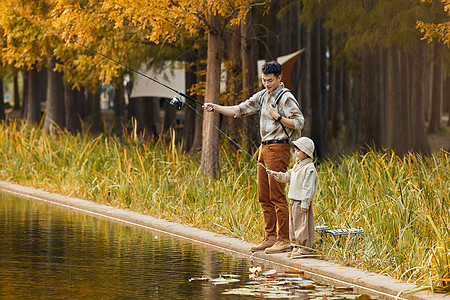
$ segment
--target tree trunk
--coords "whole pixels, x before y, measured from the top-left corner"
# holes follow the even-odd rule
[[[159,136],[161,133],[162,124],[160,116],[159,103],[159,98],[151,97],[140,97],[138,98],[132,98],[130,102],[129,108],[130,112],[130,118],[136,121],[136,126],[139,131],[144,132],[144,136],[150,137],[154,136],[155,137]]]
[[[116,88],[115,87],[114,110],[114,125],[113,129],[116,134],[120,134],[123,126],[125,113],[125,88],[121,79],[119,82]]]
[[[281,53],[280,37],[281,27],[280,20],[276,17],[281,8],[280,0],[275,0],[271,1],[270,8],[268,12],[267,22],[266,41],[267,48],[265,52],[265,61],[277,60],[277,58]]]
[[[397,76],[400,83],[399,88],[400,86],[400,97],[398,100],[400,106],[396,116],[397,122],[397,130],[399,130],[396,141],[397,141],[396,151],[398,155],[402,155],[406,153],[411,150],[411,111],[410,100],[409,77],[409,64],[408,57],[405,51],[400,51],[399,55],[400,67],[400,72]]]
[[[347,80],[347,84],[349,92],[348,98],[344,113],[346,122],[348,125],[346,134],[347,136],[347,144],[352,147],[357,146],[359,139],[360,113],[361,107],[360,109],[361,102],[360,100],[362,92],[361,89],[361,77],[359,74],[357,75],[352,72],[349,72]]]
[[[18,83],[18,76],[17,73],[14,77],[13,81],[14,99],[14,110],[19,111],[21,107],[20,100],[19,88]]]
[[[305,55],[300,58],[302,60],[302,65],[300,79],[300,88],[301,108],[305,119],[305,123],[304,127],[302,131],[302,135],[311,136],[311,73],[312,53],[312,49],[311,44],[312,40],[311,35],[313,34],[304,27],[301,28],[302,34],[302,39],[306,50]]]
[[[231,45],[228,58],[231,63],[229,72],[227,72],[227,85],[229,88],[229,95],[226,100],[225,105],[236,105],[241,95],[242,89],[242,80],[239,76],[242,74],[241,53],[241,45],[240,26],[236,25],[232,28],[230,37],[231,41]],[[239,143],[238,138],[237,130],[238,124],[241,120],[235,119],[232,115],[231,117],[223,116],[223,129],[232,140]],[[226,142],[233,151],[237,151],[238,147],[227,139]]]
[[[381,100],[377,97],[378,93],[378,80],[377,71],[378,67],[377,56],[375,52],[368,49],[368,50],[362,52],[361,87],[362,94],[361,95],[360,117],[359,134],[359,145],[365,147],[372,147],[379,148],[382,144],[382,139],[379,119],[381,114],[381,110],[379,106]]]
[[[196,115],[195,111],[188,107],[184,109],[184,115],[183,138],[183,152],[187,153],[191,148],[193,144],[195,133],[195,121]],[[194,70],[193,65],[195,61],[195,57],[191,54],[187,54],[185,60],[186,60],[185,77],[185,81],[186,91],[188,91],[195,83],[196,78]],[[186,92],[187,95],[191,93]],[[193,102],[192,105],[196,105]]]
[[[79,113],[79,107],[85,100],[81,97],[82,93],[77,89],[72,89],[72,84],[65,82],[64,85],[64,90],[65,112],[65,118],[66,129],[71,132],[80,131],[81,129],[81,117]]]
[[[253,10],[251,9],[246,16],[245,19],[241,24],[241,48],[242,78],[242,93],[243,99],[248,99],[255,91],[255,79],[256,77],[252,43],[253,37],[253,28],[252,24],[253,18],[252,16]],[[256,143],[258,139],[258,114],[243,117],[243,146],[249,153],[253,153],[256,148]]]
[[[163,129],[164,133],[168,134],[169,133],[171,128],[172,128],[175,121],[177,109],[175,106],[171,105],[170,104],[168,101],[164,100],[162,100],[163,102],[164,116],[164,122]]]
[[[410,73],[411,75],[411,83],[410,87],[411,91],[411,142],[413,151],[425,154],[430,152],[430,147],[426,133],[425,128],[424,112],[425,86],[424,66],[423,62],[424,52],[424,47],[415,48],[411,61]]]
[[[4,95],[3,81],[3,77],[1,75],[0,78],[0,123],[3,119],[4,121],[6,116],[5,114],[5,110]]]
[[[380,102],[377,97],[378,87],[378,77],[376,71],[378,67],[377,57],[375,49],[368,49],[362,51],[361,68],[361,97],[360,114],[359,137],[359,145],[365,147],[380,147],[382,142],[379,118],[380,116],[380,110],[378,106]],[[362,0],[362,7],[367,15],[373,8],[374,4],[374,0]]]
[[[324,133],[324,128],[323,124],[324,120],[323,108],[323,97],[325,96],[323,93],[323,77],[321,60],[324,59],[322,56],[324,44],[322,44],[323,40],[321,35],[323,34],[322,25],[321,21],[317,21],[314,26],[314,30],[311,34],[311,66],[310,70],[311,74],[310,84],[311,88],[311,113],[312,111],[311,120],[311,138],[314,142],[317,155],[319,159],[323,157],[324,153],[324,143],[323,139]]]
[[[425,97],[424,108],[425,122],[430,122],[431,108],[432,87],[433,81],[433,65],[432,61],[433,45],[429,44],[428,43],[425,47],[426,51],[425,51],[423,63],[425,67],[424,66],[425,79],[424,86],[425,90],[424,91],[426,98]]]
[[[90,131],[95,132],[102,132],[103,130],[102,122],[102,118],[100,106],[100,92],[98,88],[96,91],[89,91],[88,94],[88,119],[89,127]]]
[[[388,147],[392,148],[398,155],[402,155],[409,151],[409,128],[408,128],[410,109],[408,104],[407,83],[406,85],[407,80],[405,63],[401,63],[402,54],[396,45],[394,45],[389,49],[388,64],[389,69],[388,90],[388,105],[387,109],[388,115]]]
[[[398,71],[398,67],[396,64],[398,60],[398,56],[397,49],[393,44],[389,49],[387,57],[388,78],[387,83],[387,99],[386,106],[387,116],[386,123],[387,121],[386,132],[386,146],[392,148],[396,137],[396,131],[395,129],[396,123],[394,111],[395,107],[395,104],[399,97],[398,93],[398,89],[396,89],[396,82],[394,79]]]
[[[203,139],[203,118],[199,114],[195,114],[195,130],[194,139],[191,147],[189,151],[189,155],[193,155],[201,151]],[[196,67],[197,72],[200,74],[207,66],[202,62],[205,61],[207,56],[207,50],[203,45],[199,49],[197,54],[198,56]],[[206,80],[205,75],[197,75],[196,78],[198,84]],[[197,103],[193,104],[193,106],[198,112],[203,112],[201,105]],[[204,97],[197,95],[197,99],[200,101],[204,101]]]
[[[450,126],[450,75],[448,74],[446,74],[444,84],[444,101],[446,102],[446,106],[447,106],[446,110],[448,117],[447,126]]]
[[[38,124],[41,120],[41,100],[40,81],[40,77],[41,73],[36,69],[28,70],[28,95],[26,113],[26,121],[30,124]]]
[[[64,86],[63,85],[63,74],[60,72],[55,72],[54,70],[56,63],[56,57],[52,56],[48,61],[47,74],[47,87],[46,112],[44,124],[44,130],[51,131],[54,125],[60,128],[65,128]]]
[[[22,106],[22,114],[21,112],[22,117],[26,119],[27,113],[28,100],[28,96],[29,92],[28,93],[29,87],[29,75],[28,77],[29,72],[24,70],[22,70],[23,84],[22,97],[23,101]]]
[[[441,121],[441,111],[443,91],[443,65],[441,56],[438,50],[438,46],[435,46],[433,69],[432,95],[431,98],[431,112],[429,125],[428,130],[429,133],[435,133],[439,131],[441,127],[440,123]]]
[[[380,112],[379,122],[380,128],[380,137],[381,147],[385,147],[386,143],[386,110],[387,88],[387,82],[388,78],[387,67],[387,50],[379,46],[378,51],[378,70],[379,68],[377,79],[378,77],[378,101],[380,102],[379,106]]]
[[[209,13],[209,18],[211,27],[208,33],[207,71],[206,76],[206,81],[205,102],[218,103],[220,95],[220,73],[221,61],[220,57],[221,45],[220,22],[220,16],[217,14]],[[218,178],[220,173],[219,160],[219,133],[212,125],[219,126],[219,114],[212,112],[206,112],[205,116],[209,119],[212,124],[208,122],[203,122],[203,142],[201,164],[201,169],[208,178]]]

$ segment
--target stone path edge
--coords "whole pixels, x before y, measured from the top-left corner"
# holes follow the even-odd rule
[[[252,244],[242,240],[193,227],[141,214],[130,210],[113,207],[75,198],[52,193],[30,187],[0,181],[0,192],[14,196],[65,208],[132,226],[137,227],[182,239],[190,242],[248,258],[265,263],[280,265],[284,267],[297,269],[305,272],[305,276],[318,281],[336,286],[351,286],[359,293],[365,294],[382,299],[404,299],[401,295],[415,288],[414,284],[403,282],[387,276],[361,270],[314,258],[288,259],[284,253],[267,255],[262,252],[253,253],[248,250]],[[445,299],[443,295],[423,291],[410,295],[405,299]],[[450,300],[450,296],[445,298]]]

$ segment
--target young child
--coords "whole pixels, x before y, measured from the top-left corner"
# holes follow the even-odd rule
[[[290,239],[294,251],[288,252],[287,256],[291,258],[298,258],[311,253],[313,251],[315,238],[315,229],[313,203],[317,189],[318,183],[318,175],[312,160],[314,149],[314,143],[309,137],[302,137],[293,142],[297,161],[294,166],[286,172],[277,172],[270,170],[267,172],[277,181],[286,183],[290,182],[288,196],[290,200],[289,231]]]

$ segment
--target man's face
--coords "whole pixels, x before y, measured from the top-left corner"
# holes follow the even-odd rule
[[[280,86],[281,80],[281,76],[280,74],[277,78],[274,74],[265,74],[263,73],[261,74],[262,78],[262,82],[267,91],[270,93],[272,92]]]

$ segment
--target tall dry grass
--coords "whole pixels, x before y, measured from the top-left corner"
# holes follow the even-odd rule
[[[107,135],[71,134],[61,130],[49,135],[38,128],[19,123],[8,125],[1,124],[0,129],[0,177],[4,180],[45,189],[50,191],[134,210],[170,220],[184,223],[251,241],[258,241],[264,236],[263,221],[256,190],[256,166],[253,160],[240,152],[235,153],[221,148],[220,161],[222,175],[220,180],[211,180],[204,177],[199,168],[199,158],[184,155],[172,140],[141,141],[134,136],[115,137]],[[327,225],[333,228],[363,228],[365,233],[354,238],[342,237],[338,247],[329,237],[323,244],[318,244],[318,249],[325,258],[417,283],[424,282],[433,290],[450,291],[450,229],[449,194],[450,188],[450,155],[443,152],[427,157],[411,154],[401,158],[389,151],[384,153],[373,151],[366,154],[355,153],[335,161],[324,161],[317,165],[320,181],[315,207],[317,225]]]

